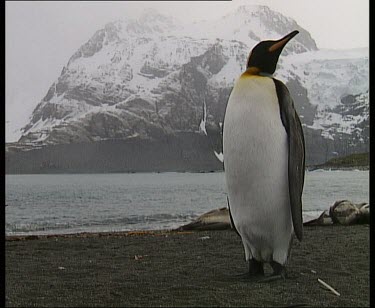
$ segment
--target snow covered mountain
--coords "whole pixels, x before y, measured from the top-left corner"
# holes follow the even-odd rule
[[[36,107],[17,144],[31,147],[58,144],[64,144],[110,140],[128,140],[134,138],[145,140],[153,140],[178,133],[199,133],[204,103],[207,113],[206,126],[216,126],[222,121],[228,97],[235,80],[244,70],[249,52],[253,46],[263,39],[277,39],[294,30],[301,31],[287,46],[281,55],[275,76],[286,83],[293,96],[303,124],[306,136],[308,163],[318,163],[337,155],[341,155],[368,150],[369,138],[369,68],[368,49],[343,51],[319,50],[308,32],[294,21],[264,6],[241,6],[235,11],[215,21],[204,21],[186,25],[152,11],[147,11],[140,19],[115,21],[98,30],[70,59],[58,79],[51,86],[46,95]]]

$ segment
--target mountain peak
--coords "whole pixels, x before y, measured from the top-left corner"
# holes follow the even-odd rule
[[[173,23],[173,18],[169,16],[163,14],[153,8],[148,8],[146,9],[145,9],[138,19],[139,21],[144,22],[156,22]]]
[[[329,115],[323,106],[328,106],[334,115],[342,110],[334,109],[342,95],[363,93],[368,87],[362,81],[368,79],[365,60],[359,59],[336,61],[336,55],[330,55],[331,61],[325,61],[329,53],[311,53],[318,48],[309,33],[293,20],[263,5],[243,5],[220,19],[196,23],[183,26],[172,18],[153,10],[147,10],[137,18],[125,19],[109,23],[95,33],[71,58],[59,77],[33,112],[32,119],[25,128],[20,142],[39,144],[69,143],[111,139],[124,139],[136,137],[149,138],[160,136],[174,131],[195,132],[199,125],[202,100],[207,103],[207,123],[219,121],[235,78],[243,71],[250,48],[261,40],[278,39],[295,29],[301,32],[286,46],[277,74],[288,82],[294,92],[298,93],[298,106],[302,106],[300,112],[304,118],[303,123],[311,129],[325,129],[327,121],[331,124],[338,117]],[[362,112],[352,130],[366,120],[366,113]],[[308,98],[303,87],[309,90]],[[334,119],[326,120],[326,114]]]
[[[149,37],[156,34],[165,34],[176,29],[177,27],[172,17],[164,15],[153,9],[146,9],[140,17],[134,20],[128,20],[125,27],[126,33],[123,35],[142,35],[146,37]]]
[[[268,6],[262,5],[242,5],[238,7],[236,11],[238,13],[247,13],[266,12],[271,11],[271,10]]]

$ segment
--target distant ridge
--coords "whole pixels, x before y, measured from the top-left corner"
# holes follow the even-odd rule
[[[318,50],[315,42],[307,30],[302,28],[292,19],[270,9],[266,6],[242,6],[219,19],[186,25],[180,24],[171,17],[149,10],[138,19],[129,19],[110,22],[97,32],[73,54],[57,79],[52,83],[45,96],[34,110],[17,143],[7,144],[7,156],[13,156],[16,152],[56,145],[78,145],[115,140],[121,141],[140,140],[163,146],[165,138],[182,138],[183,134],[202,136],[200,125],[203,115],[203,101],[206,106],[206,127],[215,128],[222,122],[228,98],[235,80],[244,69],[249,51],[259,40],[278,38],[297,28],[301,32],[283,52],[275,77],[286,83],[295,101],[296,108],[301,118],[305,134],[308,164],[319,164],[334,157],[369,151],[369,69],[368,48],[344,51]],[[206,148],[196,148],[194,152],[204,155]],[[17,159],[23,159],[21,154],[16,154]]]
[[[310,170],[321,169],[355,169],[368,170],[370,161],[369,160],[369,153],[355,153],[357,154],[352,154],[347,156],[341,157],[333,158],[326,162],[322,164],[311,166],[309,168]]]

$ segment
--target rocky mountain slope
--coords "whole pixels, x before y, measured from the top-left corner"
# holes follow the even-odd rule
[[[181,24],[170,18],[148,10],[140,19],[115,21],[98,30],[70,59],[58,79],[51,86],[46,95],[36,107],[18,143],[8,146],[9,153],[18,149],[32,149],[49,145],[77,144],[111,140],[147,140],[154,142],[170,136],[184,136],[184,133],[200,135],[204,105],[206,110],[206,127],[215,126],[222,121],[228,97],[235,80],[244,69],[249,50],[262,39],[277,39],[296,29],[301,32],[288,45],[282,54],[275,76],[286,83],[292,94],[303,124],[306,136],[308,163],[320,163],[332,157],[358,152],[367,152],[369,143],[368,49],[347,51],[318,50],[315,42],[307,31],[303,29],[293,20],[263,6],[244,6],[216,21],[205,21],[187,25]]]

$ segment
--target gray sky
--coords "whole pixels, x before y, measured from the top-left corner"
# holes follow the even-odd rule
[[[91,2],[69,1],[48,2],[26,1],[6,1],[6,141],[11,142],[20,136],[13,131],[25,125],[34,108],[45,95],[49,87],[59,76],[63,67],[73,53],[93,35],[95,31],[101,28],[108,22],[129,16],[136,17],[146,8],[154,8],[161,13],[174,16],[178,19],[189,22],[195,20],[214,19],[224,15],[236,9],[239,5],[248,4],[264,4],[281,13],[296,20],[298,24],[310,32],[319,48],[343,49],[365,47],[369,47],[369,1],[365,0],[235,0],[231,1],[200,1],[196,2],[182,1],[131,1],[127,2],[95,1]]]

